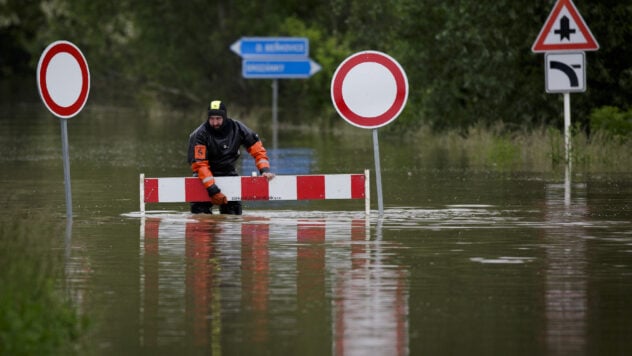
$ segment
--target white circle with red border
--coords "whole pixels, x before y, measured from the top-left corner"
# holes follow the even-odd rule
[[[334,106],[339,114],[349,123],[360,128],[376,128],[386,125],[396,119],[402,111],[406,103],[408,95],[408,83],[406,73],[398,62],[387,54],[376,51],[363,51],[351,55],[340,64],[333,76],[331,86],[331,96]]]
[[[40,96],[46,107],[55,115],[60,118],[71,118],[80,112],[86,103],[90,86],[90,77],[87,62],[79,48],[67,41],[57,41],[50,44],[43,52],[39,60],[37,71],[37,83]]]

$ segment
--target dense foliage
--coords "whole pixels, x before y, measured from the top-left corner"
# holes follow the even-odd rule
[[[243,108],[269,107],[271,100],[270,80],[248,80],[241,78],[241,59],[228,48],[242,36],[307,36],[310,41],[310,56],[323,67],[322,71],[307,80],[280,80],[280,105],[284,119],[298,121],[312,117],[336,119],[329,95],[330,80],[338,64],[350,54],[367,49],[383,51],[397,59],[407,71],[410,87],[409,102],[396,126],[403,128],[428,124],[435,128],[468,128],[475,124],[491,125],[502,121],[506,127],[534,127],[543,124],[562,125],[561,95],[545,94],[543,55],[531,53],[531,46],[553,7],[554,1],[519,2],[508,0],[485,2],[470,0],[275,0],[261,1],[239,0],[153,0],[149,1],[21,0],[0,0],[0,71],[3,77],[32,74],[42,51],[48,43],[58,39],[68,39],[81,47],[89,62],[93,84],[90,101],[109,101],[130,98],[149,104],[182,107],[202,106],[211,98],[220,97]],[[591,111],[606,105],[628,110],[632,101],[632,65],[629,60],[632,50],[631,3],[614,0],[590,1],[576,0],[576,5],[600,44],[600,51],[587,53],[587,93],[573,95],[573,121],[587,124]]]

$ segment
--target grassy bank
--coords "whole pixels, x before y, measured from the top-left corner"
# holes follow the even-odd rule
[[[509,131],[500,126],[495,128],[473,127],[465,134],[455,131],[435,133],[425,127],[405,137],[419,160],[429,156],[441,156],[446,166],[500,170],[549,172],[561,169],[565,166],[565,142],[563,132],[555,128],[543,127],[533,130]],[[570,154],[573,168],[576,171],[595,172],[632,172],[632,155],[630,155],[630,145],[632,138],[617,137],[598,131],[588,136],[583,132],[576,131],[572,133]]]
[[[10,221],[3,221],[0,225],[0,355],[50,355],[79,353],[78,344],[86,322],[79,316],[63,290],[63,250],[63,237],[62,228],[36,218],[20,217]]]
[[[534,129],[510,130],[501,125],[489,128],[482,125],[471,127],[466,134],[456,129],[437,132],[425,126],[403,132],[392,123],[393,127],[378,128],[382,159],[392,158],[397,160],[402,167],[417,168],[453,168],[500,171],[549,172],[564,171],[566,164],[566,150],[563,130],[552,127],[539,127]],[[571,131],[570,159],[574,172],[598,172],[603,173],[632,172],[632,155],[629,148],[632,143],[632,135],[621,136],[598,130],[587,135],[585,131],[575,129]],[[372,139],[371,130],[357,128],[345,123],[339,123],[324,133],[335,137],[343,143],[347,142],[364,147],[372,147]],[[323,132],[317,128],[302,127],[301,130]],[[283,130],[296,130],[297,127],[287,127]]]
[[[406,154],[411,156],[415,162],[423,162],[440,156],[442,161],[441,166],[481,169],[550,172],[564,169],[566,157],[564,131],[555,127],[545,126],[529,129],[510,129],[502,124],[495,126],[475,125],[469,128],[466,133],[458,129],[449,129],[437,132],[425,125],[403,128],[395,121],[379,130],[380,141],[384,144],[391,144],[398,148],[405,146],[409,147]],[[600,119],[600,110],[592,121],[593,130],[590,135],[576,127],[571,129],[571,160],[574,171],[597,172],[632,172],[632,157],[629,153],[632,140],[632,129],[622,130],[622,124],[614,125],[613,115],[609,114]],[[320,135],[326,135],[346,141],[351,140],[361,146],[371,145],[371,130],[355,127],[347,123],[341,118],[331,123],[321,117],[312,117],[308,115],[300,120],[286,120],[281,112],[279,122],[279,130],[286,132],[314,133]],[[247,113],[236,113],[237,117],[266,136],[270,136],[270,113],[265,110],[255,110]],[[388,153],[388,147],[383,148]]]

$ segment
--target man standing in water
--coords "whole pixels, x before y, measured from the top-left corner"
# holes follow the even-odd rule
[[[226,197],[215,183],[214,176],[239,176],[234,164],[240,156],[240,149],[242,145],[254,159],[256,166],[261,174],[269,180],[273,179],[275,175],[270,172],[270,165],[267,153],[258,135],[239,121],[228,118],[225,104],[219,100],[213,100],[208,107],[208,119],[189,135],[188,161],[195,175],[199,178],[209,194],[210,202],[191,202],[191,212],[196,214],[201,213],[212,214],[212,205],[218,205],[221,214],[227,214],[242,215],[242,204],[238,201],[228,201]]]

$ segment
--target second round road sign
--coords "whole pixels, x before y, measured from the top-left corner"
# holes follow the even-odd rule
[[[74,116],[79,113],[86,103],[90,86],[90,77],[87,62],[80,50],[73,44],[67,41],[57,41],[50,44],[44,51],[40,57],[36,74],[39,93],[46,107],[57,117],[66,119]]]
[[[331,96],[334,106],[339,114],[349,123],[360,128],[376,128],[386,125],[396,119],[402,111],[406,103],[408,95],[408,82],[405,72],[398,62],[387,54],[376,51],[363,51],[352,55],[343,61],[336,70],[332,79],[331,88]]]

